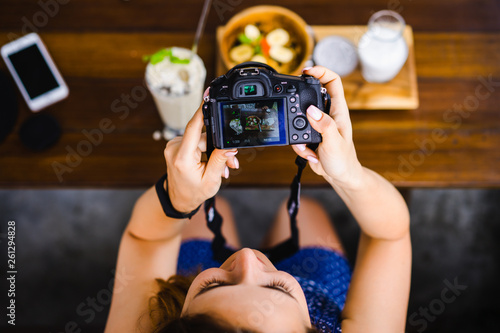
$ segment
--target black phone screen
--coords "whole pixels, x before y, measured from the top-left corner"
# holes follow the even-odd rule
[[[37,45],[34,44],[8,56],[14,68],[21,80],[30,98],[33,99],[58,87],[59,85]]]

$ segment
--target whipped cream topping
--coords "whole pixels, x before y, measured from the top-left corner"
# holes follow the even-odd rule
[[[188,59],[193,56],[188,64],[184,64],[172,63],[167,55],[161,62],[154,64],[148,63],[146,70],[146,79],[149,86],[166,96],[181,96],[189,93],[193,89],[197,89],[201,80],[205,78],[206,72],[204,65],[200,57],[196,54],[192,56],[192,52],[187,49],[176,47],[172,47],[172,52],[173,56],[183,59]]]

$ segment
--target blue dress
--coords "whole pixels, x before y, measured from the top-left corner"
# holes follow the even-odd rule
[[[340,323],[340,315],[345,303],[346,296],[351,277],[351,269],[346,258],[331,249],[318,247],[307,247],[301,249],[290,257],[276,263],[275,267],[279,270],[287,272],[296,278],[303,290],[308,306],[311,322],[322,332],[341,332]],[[198,269],[204,270],[209,268],[218,267],[222,264],[212,258],[211,242],[207,240],[189,240],[183,242],[180,249],[177,271],[180,275],[191,275],[196,273]]]

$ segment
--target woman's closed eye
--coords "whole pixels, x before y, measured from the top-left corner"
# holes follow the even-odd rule
[[[287,294],[291,295],[292,289],[286,281],[277,279],[275,279],[270,284],[265,287],[275,289],[288,293]]]
[[[201,286],[200,290],[196,296],[197,296],[215,288],[223,286],[234,285],[233,283],[229,283],[221,279],[217,278],[211,278],[204,281]],[[274,279],[268,284],[261,285],[263,287],[273,289],[283,292],[293,297],[291,294],[292,289],[287,282],[279,279]]]
[[[220,279],[216,278],[210,278],[212,279],[208,279],[203,282],[200,288],[200,292],[198,293],[202,293],[219,286],[229,285],[226,282]]]

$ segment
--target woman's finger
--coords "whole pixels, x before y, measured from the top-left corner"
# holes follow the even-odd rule
[[[313,105],[310,105],[307,110],[307,118],[313,129],[317,131],[322,134],[323,142],[329,145],[335,144],[333,143],[340,138],[340,134],[335,120],[331,117],[330,117]]]
[[[166,161],[169,161],[174,155],[177,150],[178,150],[182,140],[182,137],[175,137],[175,138],[167,142],[166,146],[164,150],[164,156]]]
[[[332,98],[332,99],[336,99],[345,100],[344,90],[340,76],[334,72],[322,66],[315,66],[303,71],[305,73],[319,79],[321,84],[325,86]]]
[[[294,150],[296,154],[303,158],[308,160],[310,163],[314,163],[314,164],[318,163],[318,158],[315,152],[308,148],[304,145],[292,145],[292,149]]]
[[[206,152],[207,148],[207,136],[205,131],[203,134],[202,132],[198,145],[198,149],[202,152]]]
[[[232,169],[239,169],[239,161],[236,156],[231,156],[233,157],[229,157],[226,163],[227,166]]]
[[[321,66],[316,66],[303,71],[307,74],[319,79],[326,88],[331,97],[332,103],[329,113],[335,120],[343,137],[352,140],[352,129],[349,112],[345,98],[344,91],[341,79],[339,75]]]
[[[215,149],[212,153],[208,162],[207,162],[205,171],[203,175],[204,181],[211,183],[215,181],[222,175],[226,178],[229,174],[228,168],[226,164],[229,158],[235,156],[238,150],[227,150]]]
[[[302,145],[292,145],[292,149],[294,150],[296,154],[309,161],[309,165],[312,170],[318,175],[323,176],[325,176],[325,172],[321,162],[319,159],[317,154],[309,148],[307,148],[303,149]]]
[[[187,125],[184,133],[180,149],[187,154],[196,150],[200,140],[203,126],[203,121],[202,104],[200,106]]]
[[[224,166],[226,167],[222,170],[221,177],[227,179],[229,178],[229,170],[228,166]]]

